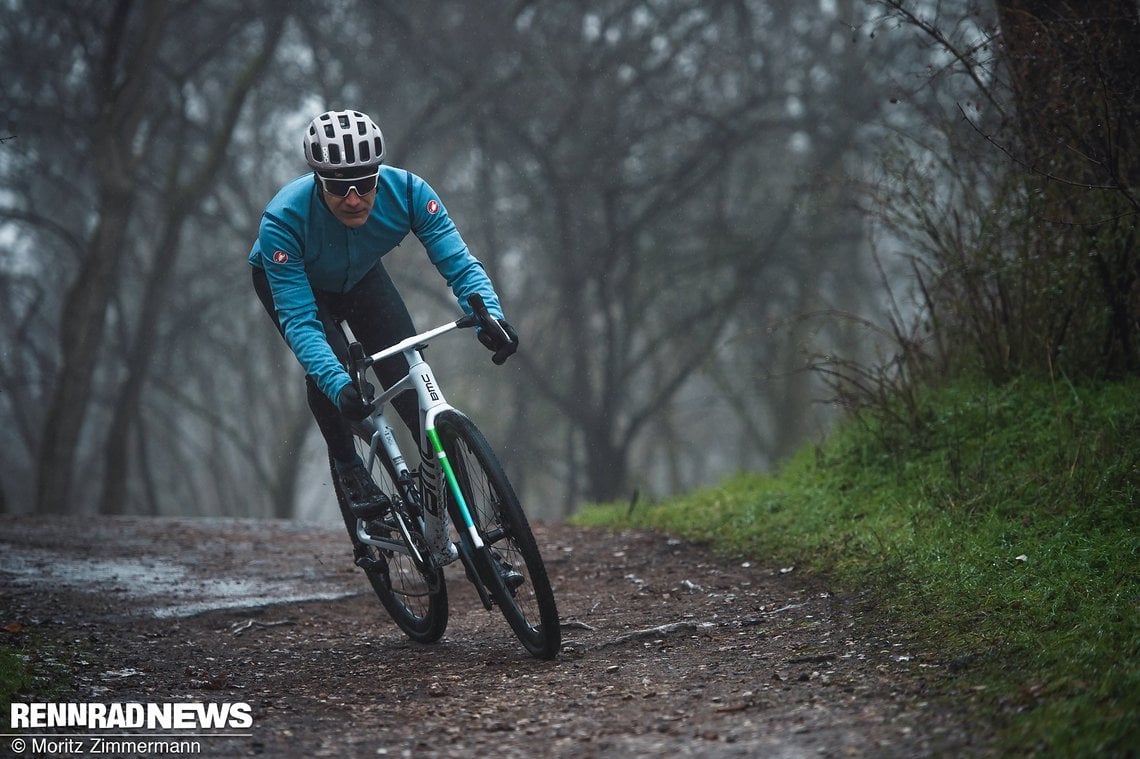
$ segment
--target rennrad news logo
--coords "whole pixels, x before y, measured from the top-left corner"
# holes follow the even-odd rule
[[[227,729],[247,729],[253,726],[252,707],[247,703],[161,703],[114,702],[110,703],[11,703],[9,726],[13,729],[79,728],[90,730],[116,729],[179,730]]]

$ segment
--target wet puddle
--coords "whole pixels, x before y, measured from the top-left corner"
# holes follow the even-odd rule
[[[365,590],[358,575],[348,583],[319,566],[301,566],[288,574],[277,570],[271,578],[254,571],[252,565],[245,565],[243,577],[221,578],[204,575],[201,567],[153,557],[127,558],[69,558],[41,549],[24,548],[8,544],[0,554],[0,582],[14,589],[32,589],[50,593],[63,590],[109,596],[122,600],[132,615],[141,614],[158,617],[183,617],[221,609],[246,608],[312,600],[329,600],[354,595]]]

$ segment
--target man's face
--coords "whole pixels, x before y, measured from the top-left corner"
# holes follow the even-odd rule
[[[336,218],[346,226],[353,228],[360,227],[367,221],[376,197],[376,175],[372,174],[364,178],[350,179],[324,180],[318,179],[325,202]],[[347,195],[339,195],[347,188]]]
[[[353,228],[360,227],[367,221],[376,196],[375,188],[363,196],[359,195],[355,189],[349,191],[348,196],[340,197],[326,191],[322,190],[327,205],[337,219],[346,226]]]

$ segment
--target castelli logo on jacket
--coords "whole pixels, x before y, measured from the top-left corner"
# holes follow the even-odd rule
[[[433,215],[437,213],[440,209],[440,205],[438,201],[434,199],[429,200],[426,206],[428,213]]]
[[[283,264],[289,261],[289,255],[285,252],[280,250],[276,250],[272,255],[272,259],[275,263],[279,264]]]

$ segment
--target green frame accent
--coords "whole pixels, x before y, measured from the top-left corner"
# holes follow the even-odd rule
[[[453,469],[443,448],[442,442],[436,430],[433,426],[426,433],[432,448],[436,461],[444,475],[446,481],[459,508],[460,513],[464,521],[464,529],[470,534],[474,534],[474,523],[464,496],[461,490]]]

